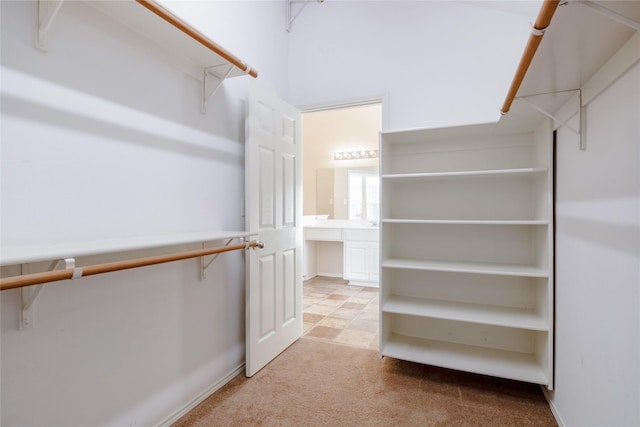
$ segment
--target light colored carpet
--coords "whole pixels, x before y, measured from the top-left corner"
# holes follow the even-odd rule
[[[248,379],[241,374],[173,425],[180,427],[190,426],[557,426],[539,386],[449,370],[387,358],[379,358],[377,351],[321,342],[308,338],[301,338],[253,377]]]

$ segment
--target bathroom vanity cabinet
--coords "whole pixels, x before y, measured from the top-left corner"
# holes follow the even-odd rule
[[[346,229],[344,232],[344,278],[353,282],[379,283],[379,248],[378,229],[373,230],[352,230]]]
[[[421,363],[541,384],[552,389],[553,369],[553,268],[552,132],[550,124],[546,122],[534,132],[518,134],[499,132],[495,124],[467,126],[456,128],[382,132],[381,137],[381,276],[380,286],[381,328],[380,350],[382,355]]]
[[[304,275],[305,279],[319,275],[343,278],[353,284],[377,287],[379,279],[379,228],[366,225],[366,221],[330,220],[322,220],[317,223],[305,226],[304,230],[305,250],[305,268]]]

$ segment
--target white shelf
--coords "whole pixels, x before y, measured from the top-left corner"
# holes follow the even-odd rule
[[[534,266],[526,265],[487,263],[456,262],[450,261],[426,261],[410,259],[391,258],[382,261],[382,268],[389,268],[420,270],[443,271],[482,274],[502,275],[530,277],[539,277],[544,278],[548,277],[548,270]]]
[[[143,48],[147,54],[153,53],[185,73],[202,82],[202,112],[206,112],[206,102],[218,89],[226,78],[247,75],[254,77],[259,76],[256,70],[193,27],[154,0],[85,0],[84,2],[119,24],[141,35],[153,43]],[[64,7],[65,0],[38,0],[38,17],[36,27],[36,48],[46,52],[48,48],[49,31],[59,11],[65,7],[78,7],[77,2],[67,1]]]
[[[155,1],[148,1],[141,3],[135,0],[107,1],[89,1],[87,3],[116,21],[150,39],[171,53],[179,56],[193,67],[194,71],[198,70],[198,77],[202,79],[202,70],[206,68],[234,65],[228,77],[245,75],[251,68],[241,60],[195,29]]]
[[[453,171],[449,172],[419,173],[385,174],[381,175],[383,180],[422,180],[443,178],[472,177],[488,177],[507,176],[511,177],[516,176],[529,176],[539,174],[544,174],[548,172],[548,168],[519,168],[517,169],[506,169],[484,170]]]
[[[392,219],[383,219],[381,223],[396,224],[436,224],[469,225],[549,225],[549,220],[447,220],[425,219]]]
[[[391,295],[381,308],[383,312],[460,321],[541,331],[548,331],[548,324],[544,318],[537,314],[534,310],[491,305],[475,304],[452,301],[447,301]]]
[[[381,352],[383,356],[448,368],[539,384],[548,384],[549,380],[533,355],[529,354],[437,341],[415,338],[392,334],[382,345]]]
[[[12,246],[2,247],[0,255],[0,265],[11,265],[43,261],[48,261],[74,257],[86,256],[127,251],[170,246],[183,244],[198,243],[255,235],[256,234],[243,231],[211,231],[209,232],[197,232],[165,235],[145,236],[121,239],[109,239],[81,242],[66,242],[50,244]]]
[[[503,132],[502,128],[496,126],[496,122],[488,122],[488,123],[465,125],[454,127],[422,128],[412,128],[397,130],[388,130],[381,133],[385,141],[393,145],[397,144],[400,145],[422,143],[430,141],[445,140],[454,140],[464,138],[493,137],[497,135],[511,133],[509,132]]]

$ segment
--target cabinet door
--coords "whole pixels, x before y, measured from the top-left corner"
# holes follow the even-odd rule
[[[348,280],[369,280],[369,271],[370,267],[369,258],[369,246],[367,242],[344,242],[344,278]]]

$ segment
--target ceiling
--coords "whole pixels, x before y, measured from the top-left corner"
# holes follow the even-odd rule
[[[597,71],[635,34],[635,30],[595,11],[576,0],[571,0],[558,7],[537,51],[510,111],[501,121],[520,128],[532,129],[545,117],[526,103],[517,99],[518,97],[564,91],[580,88]],[[640,22],[640,1],[607,1],[594,2],[637,22]],[[554,113],[568,101],[575,92],[536,96],[528,99],[548,112]]]

